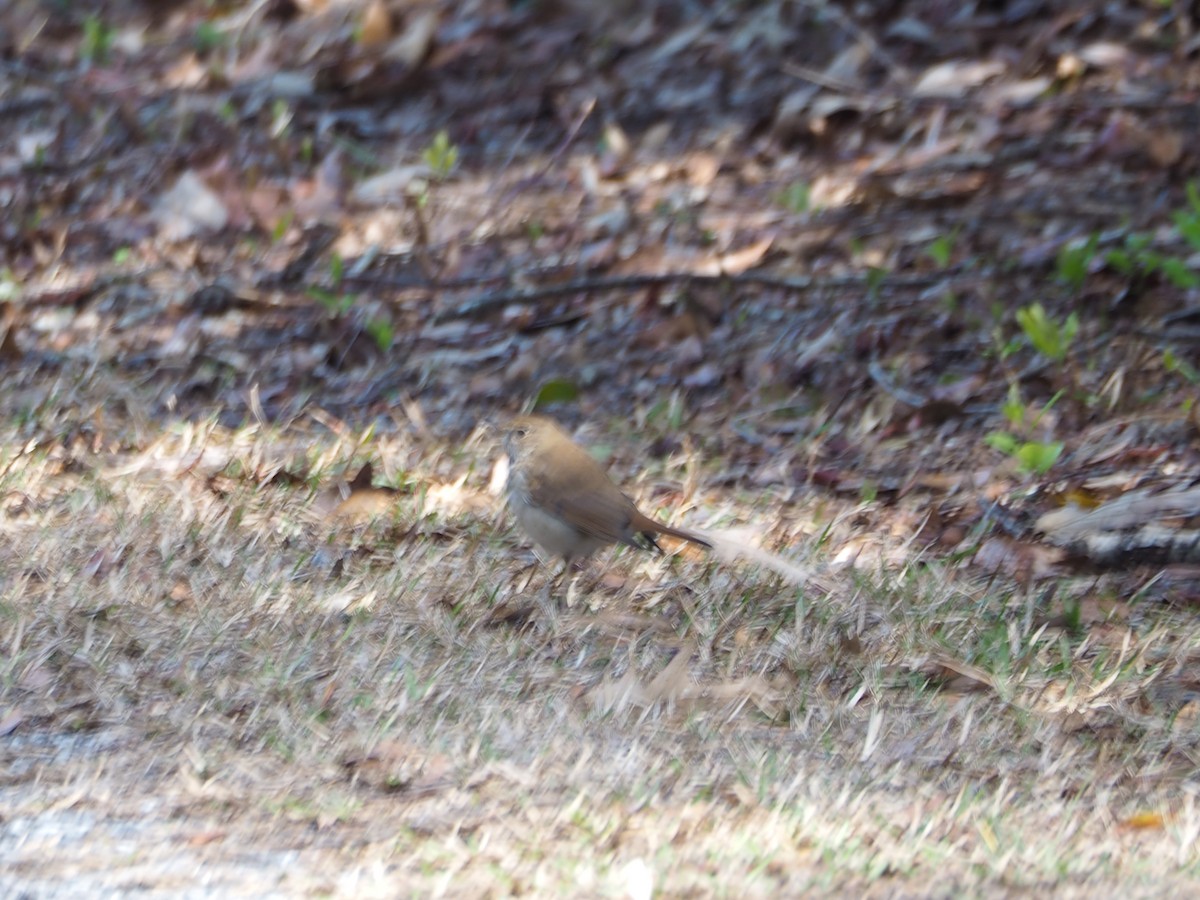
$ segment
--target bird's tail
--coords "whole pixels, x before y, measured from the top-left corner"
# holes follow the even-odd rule
[[[771,571],[794,585],[809,585],[827,593],[831,592],[831,586],[815,567],[804,565],[758,546],[755,534],[747,529],[725,529],[719,532],[707,531],[702,532],[678,529],[655,522],[655,531],[708,548],[720,559],[726,562],[748,561]]]

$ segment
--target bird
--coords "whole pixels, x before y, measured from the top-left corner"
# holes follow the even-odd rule
[[[564,573],[574,561],[584,559],[602,547],[617,543],[662,553],[655,537],[666,535],[707,548],[714,546],[704,535],[662,524],[641,513],[633,502],[610,478],[602,466],[552,419],[538,415],[525,415],[512,419],[505,431],[503,441],[509,460],[506,504],[521,530],[547,554],[564,559]]]

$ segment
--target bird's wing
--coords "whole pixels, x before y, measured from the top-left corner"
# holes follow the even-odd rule
[[[629,526],[637,516],[636,506],[599,470],[588,467],[573,467],[566,466],[538,472],[526,472],[525,487],[532,502],[559,517],[583,534],[607,542],[621,542],[637,547]],[[586,455],[586,451],[573,446],[558,448],[563,454],[572,451]],[[562,477],[565,473],[571,473],[571,477]]]

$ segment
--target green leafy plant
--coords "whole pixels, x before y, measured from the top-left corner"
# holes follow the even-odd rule
[[[925,251],[924,255],[931,259],[937,267],[944,268],[949,264],[957,237],[956,232],[945,235],[941,235],[929,244]]]
[[[342,293],[337,290],[341,285],[344,275],[344,262],[340,254],[334,253],[330,260],[330,282],[332,288],[313,286],[308,289],[307,293],[322,304],[331,313],[336,316],[340,316],[352,309],[356,301],[356,295],[349,293]],[[371,326],[370,322],[367,327],[370,332]],[[390,334],[388,342],[390,346]]]
[[[365,326],[368,334],[374,341],[379,350],[386,351],[391,348],[394,338],[394,327],[389,320],[382,318],[375,318],[368,321]]]
[[[1004,304],[996,302],[991,305],[990,312],[995,323],[991,331],[993,346],[992,352],[1002,361],[1007,359],[1026,345],[1020,334],[1005,338],[1008,311]]]
[[[272,240],[276,243],[280,242],[286,235],[291,226],[294,219],[294,211],[288,210],[277,220],[272,230]]]
[[[538,391],[533,404],[534,409],[540,409],[555,403],[574,401],[579,395],[579,387],[575,382],[564,379],[552,379],[542,384]]]
[[[1126,236],[1123,246],[1108,251],[1105,256],[1105,263],[1122,275],[1133,276],[1139,273],[1139,269],[1146,268],[1146,256],[1150,240],[1149,235],[1133,233]]]
[[[1163,254],[1152,249],[1153,238],[1150,234],[1134,232],[1126,236],[1122,246],[1109,250],[1105,256],[1105,263],[1120,274],[1136,279],[1141,279],[1158,273],[1175,287],[1182,289],[1192,289],[1200,287],[1200,274],[1188,260],[1177,256]],[[1171,218],[1179,235],[1193,251],[1200,251],[1200,189],[1195,182],[1190,182],[1186,188],[1188,207],[1175,212]]]
[[[794,181],[778,195],[778,203],[794,214],[804,214],[812,211],[811,200],[811,184],[801,181]]]
[[[294,114],[290,105],[280,97],[272,105],[272,119],[270,133],[272,138],[278,138],[286,134],[292,122]]]
[[[80,52],[82,59],[88,63],[100,65],[106,62],[111,48],[115,32],[113,28],[107,25],[95,15],[90,15],[83,22],[83,40]]]
[[[1044,415],[1049,411],[1062,395],[1061,391],[1057,393],[1031,417],[1016,385],[1011,385],[1008,397],[1000,409],[1012,429],[992,432],[984,438],[987,445],[1013,458],[1023,472],[1041,475],[1048,471],[1060,457],[1065,445],[1059,441],[1041,441],[1029,440],[1024,437],[1036,427]]]
[[[1200,384],[1200,373],[1184,359],[1178,356],[1170,347],[1163,351],[1163,364],[1166,371],[1180,375],[1192,385]]]
[[[669,433],[674,433],[682,430],[686,409],[678,393],[672,393],[657,400],[648,410],[646,416],[647,423],[654,423],[656,428],[660,428]]]
[[[333,289],[315,287],[309,288],[309,294],[320,301],[334,316],[341,316],[349,312],[357,302],[357,296],[353,293],[337,291],[342,285],[345,272],[344,261],[340,254],[335,252],[330,257],[330,282]],[[377,316],[367,320],[364,326],[366,333],[374,342],[380,351],[386,352],[391,349],[395,338],[395,326],[389,318]]]
[[[327,310],[336,316],[343,315],[353,308],[356,299],[354,295],[346,293],[342,294],[319,287],[311,287],[307,290],[308,295],[320,302]]]
[[[7,267],[0,268],[0,303],[5,302],[10,302],[16,300],[20,294],[20,287],[11,269]]]
[[[1049,317],[1040,303],[1034,303],[1017,311],[1016,316],[1019,325],[1032,345],[1042,354],[1055,361],[1063,361],[1079,329],[1079,319],[1077,314],[1073,312],[1062,322],[1057,322]]]
[[[877,300],[879,296],[879,292],[888,273],[884,268],[876,266],[871,266],[868,270],[865,281],[868,300]]]
[[[1178,257],[1164,255],[1150,249],[1151,236],[1137,233],[1127,236],[1123,246],[1109,251],[1105,257],[1106,263],[1117,272],[1132,278],[1145,278],[1156,273],[1160,274],[1176,287],[1187,290],[1200,286],[1200,275],[1191,268],[1187,261]]]
[[[445,130],[440,130],[431,143],[422,153],[422,159],[429,167],[435,178],[442,181],[453,171],[457,164],[458,158],[458,148],[450,142],[448,134]]]
[[[863,504],[869,504],[874,502],[878,496],[878,485],[869,479],[863,481],[863,483],[860,488],[859,495],[859,501]]]
[[[1001,411],[1005,418],[1009,422],[1011,427],[1018,428],[1024,427],[1025,423],[1026,408],[1015,385],[1010,387],[1008,398],[1002,406]]]
[[[1183,289],[1192,289],[1200,287],[1200,275],[1191,269],[1187,262],[1174,256],[1159,259],[1157,268],[1175,287]]]
[[[1195,182],[1189,182],[1186,188],[1186,193],[1190,208],[1174,213],[1173,220],[1177,228],[1181,234],[1193,248],[1200,249],[1200,189]]]
[[[201,55],[207,54],[221,45],[224,39],[222,32],[210,22],[205,21],[199,23],[193,32],[192,43],[197,53]]]
[[[1022,441],[1008,432],[998,431],[985,435],[985,442],[991,447],[1015,459],[1022,471],[1040,475],[1045,474],[1060,457],[1064,447],[1062,442],[1046,442]]]
[[[1057,272],[1058,278],[1076,290],[1081,288],[1088,275],[1091,264],[1097,253],[1099,234],[1093,234],[1084,241],[1077,241],[1065,244],[1060,248],[1057,258]]]

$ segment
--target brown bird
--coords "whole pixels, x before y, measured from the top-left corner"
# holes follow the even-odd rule
[[[508,506],[521,529],[548,554],[562,557],[567,565],[613,542],[661,552],[654,536],[664,534],[710,548],[710,541],[698,534],[664,525],[640,513],[633,502],[610,479],[601,465],[576,443],[551,419],[527,414],[513,420],[504,435],[504,445],[510,461],[507,490]]]

